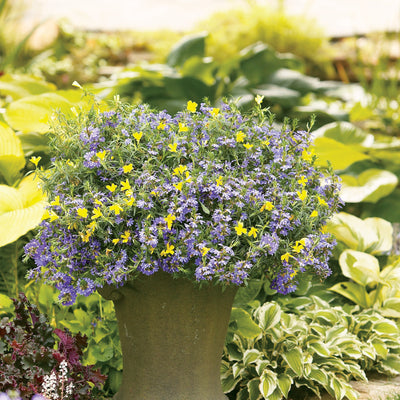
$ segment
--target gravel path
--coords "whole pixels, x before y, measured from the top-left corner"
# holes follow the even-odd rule
[[[178,31],[184,31],[190,29],[198,22],[216,11],[225,10],[246,3],[241,0],[168,0],[26,0],[28,7],[26,17],[29,22],[37,22],[47,18],[57,19],[66,17],[77,27],[92,30],[151,30],[166,28]],[[379,30],[394,31],[400,31],[400,0],[258,0],[258,3],[271,4],[283,3],[289,13],[304,15],[316,19],[329,36],[342,36]]]

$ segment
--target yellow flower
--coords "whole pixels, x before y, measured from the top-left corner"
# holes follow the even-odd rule
[[[93,211],[93,217],[92,215],[91,219],[96,219],[102,216],[103,215],[100,209],[98,208],[94,208]]]
[[[204,247],[201,249],[202,256],[205,256],[210,250],[210,248]]]
[[[187,170],[187,167],[182,165],[180,165],[173,170],[173,175],[177,175],[182,174]]]
[[[298,253],[304,248],[304,244],[300,241],[296,241],[295,245],[292,246],[293,251],[297,253]]]
[[[114,245],[119,243],[120,239],[116,238],[118,239],[113,239],[112,242]]]
[[[78,208],[77,211],[78,216],[82,217],[83,218],[87,218],[88,214],[88,210],[85,208]]]
[[[169,150],[172,152],[177,152],[177,143],[172,143],[174,144],[168,144]]]
[[[196,112],[197,104],[197,103],[192,101],[188,101],[187,106],[187,110],[193,113]]]
[[[210,112],[213,117],[214,115],[214,117],[218,115],[220,110],[218,109],[220,108],[213,108]]]
[[[95,204],[102,206],[103,204],[100,200],[96,199],[94,201]]]
[[[97,154],[96,155],[100,160],[104,160],[104,159],[106,155],[106,151],[104,150],[100,152],[95,153]]]
[[[38,157],[32,156],[29,161],[33,163],[35,166],[36,167],[37,167],[39,162],[40,162],[41,158],[39,155]]]
[[[130,184],[127,178],[126,181],[122,182],[121,183],[121,190],[123,191],[132,189],[131,188]]]
[[[174,253],[174,245],[169,245],[171,244],[167,243],[167,249],[162,251],[160,254],[162,255],[160,256],[165,256],[169,254],[173,255]]]
[[[316,210],[314,210],[310,215],[311,218],[314,218],[318,216],[318,211]]]
[[[53,210],[50,214],[50,222],[52,222],[58,219],[59,217]]]
[[[107,185],[106,187],[110,192],[114,192],[116,190],[117,186],[117,185],[113,183],[112,185]]]
[[[135,202],[135,198],[133,197],[129,198],[131,199],[126,199],[124,200],[125,202],[128,206],[132,206]]]
[[[179,132],[186,132],[190,129],[184,125],[184,124],[179,122]]]
[[[237,132],[236,137],[236,141],[239,142],[243,142],[245,137],[246,137],[246,133],[245,135],[242,131],[238,131],[240,132]]]
[[[221,176],[219,176],[216,181],[217,186],[221,186],[222,185],[222,181],[223,177]]]
[[[56,196],[55,200],[50,203],[52,206],[59,206],[60,204],[60,197],[58,196]]]
[[[97,226],[96,221],[92,221],[89,225],[88,223],[88,228],[92,231],[94,231],[96,227]]]
[[[172,226],[173,221],[176,219],[175,215],[171,214],[168,214],[168,216],[164,218],[165,222],[167,222],[167,228],[170,230]]]
[[[255,97],[255,102],[259,105],[261,105],[262,101],[263,103],[264,96],[258,95]]]
[[[301,176],[301,177],[298,181],[297,179],[297,183],[302,184],[300,185],[305,186],[308,181],[308,180],[305,176]]]
[[[133,167],[133,165],[132,164],[128,164],[128,165],[123,166],[123,171],[124,173],[128,173],[132,171]]]
[[[109,207],[110,211],[114,211],[115,215],[119,215],[122,210],[123,212],[123,208],[118,204],[114,204],[116,205],[113,205]]]
[[[74,165],[74,163],[69,159],[67,159],[66,162],[66,164],[73,167]]]
[[[237,227],[236,225],[235,230],[237,234],[237,235],[241,236],[243,234],[247,234],[247,229],[245,228],[243,228],[243,224],[242,222],[238,222]]]
[[[141,132],[135,132],[134,131],[133,136],[137,141],[138,143],[143,135],[143,133]]]
[[[167,126],[164,122],[160,121],[159,125],[157,127],[158,130],[164,130],[166,127]]]
[[[285,261],[288,262],[290,257],[291,257],[290,253],[286,253],[281,256],[281,261]]]
[[[262,206],[260,210],[261,212],[265,210],[270,211],[274,208],[274,206],[272,202],[268,201],[266,202],[265,202],[263,206]]]
[[[123,243],[127,243],[128,242],[130,237],[130,233],[129,231],[125,231],[124,234],[121,235],[121,238]]]
[[[182,191],[183,182],[178,182],[177,184],[173,184],[173,185],[178,191]]]
[[[326,232],[327,234],[327,225],[323,225],[323,227],[322,225],[320,229],[319,229],[321,233],[325,234]]]
[[[249,233],[248,231],[248,236],[253,236],[255,239],[257,236],[258,229],[257,229],[253,227],[251,227]]]
[[[297,192],[298,196],[300,200],[304,202],[306,200],[307,196],[307,191],[305,190],[300,191],[302,192],[298,191]]]
[[[242,145],[244,146],[244,147],[249,150],[250,149],[253,147],[253,144],[246,143]]]
[[[305,150],[303,150],[302,155],[302,157],[305,161],[310,162],[312,161],[314,154],[315,154],[314,149],[311,149],[310,153]]]
[[[42,220],[50,219],[50,223],[51,222],[59,218],[57,214],[53,211],[48,212],[50,211],[47,209],[43,212]]]
[[[261,145],[268,146],[270,143],[271,142],[267,139],[261,142],[263,144]]]
[[[323,206],[328,206],[328,205],[324,199],[323,199],[319,196],[317,196],[319,204]]]

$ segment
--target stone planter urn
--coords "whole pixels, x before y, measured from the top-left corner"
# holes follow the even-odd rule
[[[118,324],[123,356],[123,375],[121,387],[114,399],[119,400],[227,400],[221,389],[220,374],[220,363],[232,305],[237,288],[233,287],[224,289],[220,286],[205,285],[200,288],[190,281],[183,278],[175,279],[169,274],[164,272],[158,272],[153,275],[140,277],[119,288],[108,286],[100,290],[102,296],[114,302]]]

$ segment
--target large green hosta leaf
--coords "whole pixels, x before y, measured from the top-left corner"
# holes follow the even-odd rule
[[[48,82],[44,81],[39,78],[32,76],[26,75],[8,74],[4,74],[0,79],[0,96],[9,96],[15,101],[21,98],[33,95],[41,94],[46,92],[55,91],[57,86]]]
[[[378,260],[373,256],[363,252],[347,249],[340,255],[339,262],[343,275],[351,279],[355,282],[361,285],[366,286],[371,283],[376,283],[380,282],[380,269]]]
[[[332,217],[328,223],[328,230],[335,236],[337,240],[341,242],[347,247],[354,250],[363,251],[373,254],[385,253],[391,250],[392,246],[392,240],[393,228],[391,223],[381,218],[372,217],[363,220],[351,214],[340,212]]]
[[[361,173],[357,176],[347,175],[341,175],[342,182],[341,197],[346,203],[370,202],[375,203],[382,198],[392,193],[398,183],[398,179],[395,174],[389,171],[372,168]]]
[[[25,97],[13,102],[7,107],[5,115],[6,120],[13,129],[27,133],[31,132],[46,133],[50,128],[50,118],[55,111],[60,111],[67,115],[71,115],[73,106],[89,104],[85,101],[82,101],[82,92],[77,90],[69,90],[67,91],[60,91]]]
[[[314,142],[315,151],[318,157],[316,164],[322,166],[326,166],[329,161],[335,170],[344,170],[352,164],[358,161],[364,160],[369,158],[368,156],[358,151],[353,149],[353,148],[328,137],[317,137]]]
[[[22,146],[20,141],[12,129],[4,123],[0,122],[0,176],[3,176],[7,184],[12,185],[19,174],[21,169],[25,166],[25,160]]]
[[[186,36],[180,41],[176,44],[170,53],[167,58],[167,64],[172,67],[181,66],[191,57],[195,56],[204,57],[205,53],[205,40],[208,35],[209,34],[204,32],[194,35]]]
[[[6,185],[0,185],[0,247],[13,242],[25,234],[30,230],[36,227],[41,221],[44,211],[46,203],[45,197],[38,187],[38,180],[34,179],[34,175],[30,175],[23,179],[17,189]]]
[[[313,137],[324,137],[333,139],[341,143],[349,145],[355,145],[367,147],[371,146],[374,141],[374,136],[365,132],[365,131],[346,121],[341,121],[337,122],[333,122],[325,125],[318,129],[313,132]]]

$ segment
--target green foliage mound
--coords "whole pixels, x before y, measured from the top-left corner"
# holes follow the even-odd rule
[[[198,25],[198,29],[210,32],[210,37],[208,41],[209,55],[219,61],[235,57],[241,49],[257,42],[262,42],[271,46],[280,53],[291,53],[305,59],[313,64],[322,63],[329,59],[328,40],[316,22],[301,16],[289,15],[280,8],[276,9],[262,5],[251,3],[244,7],[224,12],[215,13],[209,19],[205,20]]]

